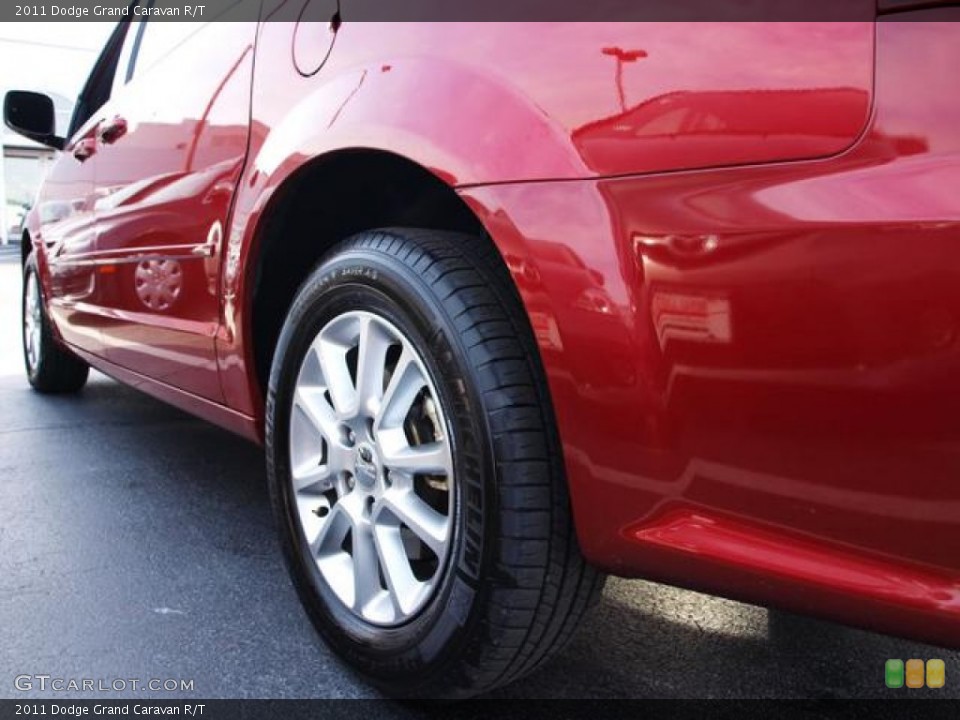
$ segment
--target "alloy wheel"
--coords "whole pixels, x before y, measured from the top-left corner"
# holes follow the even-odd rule
[[[452,542],[455,490],[449,434],[434,383],[412,341],[390,322],[374,313],[356,311],[342,314],[325,324],[309,347],[298,372],[291,410],[289,449],[292,486],[300,527],[320,574],[340,601],[363,620],[379,626],[399,625],[413,617],[429,601],[443,572]]]
[[[23,331],[24,345],[28,367],[31,373],[35,371],[40,360],[42,345],[42,304],[37,276],[34,272],[29,272],[26,279],[24,312],[23,313]]]

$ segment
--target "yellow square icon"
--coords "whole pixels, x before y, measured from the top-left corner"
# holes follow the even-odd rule
[[[909,688],[922,688],[924,685],[924,661],[919,659],[908,659],[905,665],[906,675],[906,686]]]
[[[929,659],[926,664],[926,685],[930,688],[942,688],[945,684],[945,662],[941,659]]]

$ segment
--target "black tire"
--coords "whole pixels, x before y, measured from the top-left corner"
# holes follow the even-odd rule
[[[76,393],[83,388],[89,376],[89,366],[55,338],[46,309],[35,257],[32,252],[24,265],[21,311],[24,319],[22,336],[25,367],[30,385],[38,392],[48,394]],[[26,319],[29,281],[31,277],[35,278],[40,303],[39,316],[39,346],[37,350],[35,362],[31,363],[27,343]]]
[[[583,615],[599,596],[605,577],[582,559],[574,530],[559,443],[546,383],[532,331],[508,272],[486,239],[440,231],[388,229],[362,233],[342,243],[315,269],[297,293],[281,333],[271,369],[266,410],[266,443],[270,491],[287,565],[302,602],[319,633],[340,657],[386,693],[402,697],[439,698],[469,697],[507,683],[533,670],[571,638]],[[380,313],[414,339],[437,384],[454,449],[454,480],[458,491],[451,553],[433,596],[417,616],[399,627],[379,628],[363,621],[336,600],[308,553],[292,501],[288,429],[293,389],[305,349],[326,321],[344,308]]]

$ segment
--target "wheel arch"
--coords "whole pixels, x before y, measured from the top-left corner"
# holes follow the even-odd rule
[[[25,229],[22,231],[20,252],[21,256],[21,267],[25,266],[28,258],[33,248],[33,244],[29,230]]]
[[[381,150],[357,148],[337,150],[311,159],[289,175],[275,190],[259,215],[242,272],[245,301],[242,333],[255,403],[262,403],[277,342],[287,311],[299,287],[319,261],[338,242],[358,232],[383,227],[413,227],[462,232],[497,247],[475,213],[450,184],[420,164],[398,154]]]
[[[355,213],[352,222],[327,224],[327,233],[313,233],[312,252],[287,254],[285,264],[302,277],[332,244],[349,234],[380,226],[405,226],[466,232],[500,245],[485,212],[460,197],[467,187],[489,184],[590,176],[564,126],[547,115],[522,86],[483,63],[448,60],[438,63],[432,53],[412,52],[383,43],[365,42],[360,25],[338,39],[338,52],[316,77],[295,76],[289,66],[290,29],[277,22],[261,27],[257,48],[258,69],[252,87],[250,149],[238,186],[224,253],[222,275],[223,321],[218,340],[218,355],[226,404],[262,421],[265,381],[280,320],[263,323],[265,307],[271,306],[275,317],[281,317],[297,287],[270,295],[271,255],[291,239],[280,237],[307,213],[289,213],[299,197],[322,198],[313,208],[314,221],[334,207],[342,216],[358,203],[340,203],[339,198],[364,198],[363,217]],[[397,202],[385,202],[392,179],[394,189],[409,190],[416,200],[399,212]],[[364,187],[356,181],[368,167],[383,173],[387,188]],[[510,254],[509,247],[496,247],[502,259]]]

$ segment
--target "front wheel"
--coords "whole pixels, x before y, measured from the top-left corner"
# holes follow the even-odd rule
[[[56,341],[45,308],[35,256],[31,253],[24,266],[22,309],[22,335],[25,366],[29,382],[34,389],[42,393],[71,393],[79,391],[86,384],[90,366]]]
[[[271,495],[288,566],[305,608],[322,636],[342,658],[390,694],[421,697],[465,697],[502,685],[533,669],[568,640],[600,590],[604,577],[583,561],[576,541],[549,398],[532,333],[508,274],[481,239],[452,233],[398,229],[363,233],[338,246],[301,286],[281,333],[269,381],[266,438]]]

